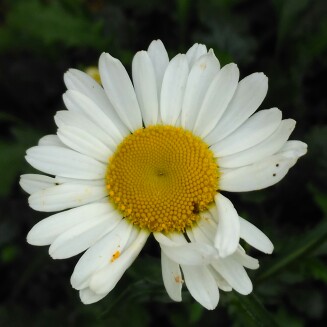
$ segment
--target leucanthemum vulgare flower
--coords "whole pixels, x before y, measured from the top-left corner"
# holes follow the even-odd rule
[[[58,111],[54,118],[58,128],[57,135],[48,135],[40,139],[38,145],[27,150],[26,160],[35,168],[53,177],[35,174],[22,175],[21,187],[30,194],[29,204],[34,210],[56,213],[36,224],[29,233],[27,239],[33,245],[50,245],[49,253],[55,259],[63,259],[85,252],[78,262],[71,278],[71,285],[79,291],[82,302],[89,304],[104,298],[114,287],[139,254],[151,233],[160,246],[163,281],[168,294],[174,301],[181,301],[181,290],[184,283],[196,301],[208,309],[216,308],[219,300],[219,290],[249,294],[252,290],[252,284],[245,269],[258,269],[258,260],[246,254],[240,243],[240,238],[265,254],[274,251],[271,241],[256,227],[239,216],[231,201],[220,191],[237,192],[257,190],[271,186],[281,180],[300,157],[306,153],[306,144],[288,139],[295,126],[295,120],[282,118],[282,112],[276,108],[262,110],[256,113],[267,92],[267,77],[262,73],[255,73],[240,80],[238,67],[234,63],[221,67],[213,51],[200,44],[195,44],[184,54],[179,54],[170,60],[163,44],[158,40],[151,43],[147,51],[140,51],[135,55],[132,65],[132,82],[120,61],[103,52],[98,62],[102,86],[82,71],[69,70],[64,78],[68,90],[63,97],[67,110]]]

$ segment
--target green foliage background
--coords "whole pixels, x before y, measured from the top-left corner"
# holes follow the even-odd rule
[[[327,6],[325,0],[207,0],[174,0],[165,1],[143,0],[2,0],[0,4],[0,89],[1,95],[0,118],[0,268],[2,278],[0,292],[0,326],[150,326],[155,325],[176,326],[285,326],[290,327],[323,326],[327,315],[327,262],[327,198],[326,194],[327,174],[326,78],[327,54]],[[97,304],[85,306],[80,303],[77,292],[70,287],[69,278],[77,259],[54,261],[47,255],[47,249],[29,246],[25,240],[28,230],[38,221],[47,216],[29,209],[26,196],[17,184],[20,174],[34,171],[24,162],[25,149],[35,144],[42,135],[56,132],[52,116],[63,107],[61,95],[65,91],[62,75],[70,66],[82,69],[90,65],[96,65],[100,52],[107,51],[119,58],[130,68],[132,57],[137,50],[146,49],[151,40],[158,38],[164,42],[171,56],[188,48],[195,42],[204,43],[213,48],[223,64],[234,61],[239,65],[242,77],[255,71],[264,71],[269,78],[269,92],[261,108],[280,107],[285,118],[292,117],[298,122],[292,138],[306,141],[309,145],[309,152],[279,184],[263,191],[239,194],[229,194],[239,212],[265,232],[276,246],[273,256],[266,256],[251,250],[260,259],[261,267],[257,272],[249,272],[254,283],[254,293],[246,298],[236,293],[222,293],[219,307],[213,311],[206,311],[185,292],[182,303],[176,304],[169,299],[163,288],[158,251],[152,239],[143,252],[109,296]]]

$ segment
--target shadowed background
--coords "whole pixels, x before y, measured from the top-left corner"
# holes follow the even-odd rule
[[[169,326],[285,326],[289,327],[324,326],[327,302],[327,216],[327,147],[326,106],[327,6],[325,1],[295,0],[204,0],[155,1],[151,0],[1,0],[0,5],[0,177],[0,271],[2,277],[0,291],[0,326],[143,326],[162,325]],[[139,50],[146,49],[151,41],[159,38],[164,42],[171,57],[180,52],[185,52],[195,41],[213,48],[222,65],[233,61],[239,65],[242,78],[253,72],[262,71],[269,77],[268,95],[261,108],[280,107],[284,118],[293,118],[298,122],[291,139],[299,139],[308,143],[309,151],[279,184],[262,191],[238,194],[228,194],[240,214],[264,231],[276,246],[273,255],[269,256],[251,250],[250,254],[260,258],[261,268],[257,271],[248,271],[254,283],[254,293],[247,297],[232,293],[221,292],[220,304],[215,311],[206,311],[185,292],[182,303],[173,303],[167,295],[162,284],[159,250],[152,238],[140,256],[111,293],[101,302],[87,306],[81,304],[77,292],[71,288],[69,279],[78,257],[55,261],[49,257],[46,247],[32,247],[25,242],[26,235],[30,228],[48,214],[35,212],[27,206],[27,195],[18,187],[19,174],[35,171],[24,162],[25,149],[34,145],[41,136],[56,132],[53,117],[56,111],[64,108],[61,96],[64,91],[63,72],[72,67],[84,70],[90,66],[96,66],[100,52],[105,51],[120,59],[130,72],[133,54]]]

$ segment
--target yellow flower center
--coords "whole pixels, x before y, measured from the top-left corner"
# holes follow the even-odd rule
[[[106,176],[106,184],[109,196],[111,200],[128,220],[139,227],[154,232],[182,232],[199,219],[199,212],[207,209],[208,205],[212,203],[218,187],[219,171],[212,152],[200,138],[181,128],[170,126],[157,125],[137,130],[123,140],[110,160]]]

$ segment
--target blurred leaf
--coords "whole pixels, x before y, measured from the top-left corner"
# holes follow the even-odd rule
[[[122,327],[128,326],[143,327],[149,326],[149,318],[150,314],[149,313],[144,306],[138,303],[123,303],[117,308],[111,314],[106,321],[107,326]],[[128,312],[128,314],[125,313]]]
[[[101,21],[93,22],[89,20],[79,11],[71,12],[64,7],[60,1],[53,1],[46,3],[39,0],[30,0],[28,1],[18,1],[12,4],[12,8],[8,15],[4,26],[0,32],[0,49],[11,47],[17,48],[32,47],[47,47],[62,44],[69,47],[75,46],[92,47],[99,49],[104,48],[105,40],[101,37],[102,25]]]
[[[0,197],[6,196],[10,193],[12,186],[17,177],[18,172],[22,166],[24,159],[24,148],[20,144],[16,144],[11,142],[6,142],[0,141],[0,151],[1,155],[0,164],[0,171],[4,172],[6,173],[2,174],[0,186]]]
[[[278,36],[277,39],[277,48],[283,43],[285,38],[289,35],[289,31],[293,29],[298,23],[298,17],[301,12],[303,12],[310,3],[310,0],[275,0],[274,3],[278,9],[277,12],[279,12]]]
[[[326,20],[322,20],[319,27],[320,27],[316,33],[309,34],[306,40],[305,41],[300,43],[299,48],[299,52],[303,61],[310,61],[310,59],[314,59],[317,55],[321,54],[326,50],[327,46],[327,22]]]
[[[127,272],[127,274],[133,278],[133,280],[138,281],[143,280],[163,285],[162,280],[161,263],[159,258],[157,258],[149,256],[144,256],[139,258]]]
[[[25,127],[16,127],[12,130],[15,137],[15,141],[0,141],[0,151],[1,155],[0,164],[0,171],[5,172],[2,176],[0,186],[0,197],[3,197],[9,194],[25,161],[24,157],[26,148],[36,143],[37,140],[40,136],[36,131]]]
[[[9,219],[4,219],[3,215],[1,218],[2,218],[0,222],[0,246],[2,246],[6,243],[12,241],[17,235],[17,225],[12,223]]]
[[[0,111],[0,122],[16,122],[16,124],[19,120],[18,118],[11,114],[6,112]]]
[[[131,305],[135,303],[144,303],[155,300],[161,302],[171,302],[166,292],[162,286],[155,285],[151,283],[144,280],[140,280],[133,283],[129,283],[127,287],[116,297],[112,300],[106,309],[102,312],[101,317],[103,318],[108,317],[119,310],[123,303],[127,306]],[[166,298],[166,301],[161,300]]]
[[[251,62],[254,58],[254,53],[257,47],[257,41],[248,30],[249,28],[249,22],[236,15],[232,15],[227,11],[221,9],[219,3],[213,3],[208,6],[203,6],[199,5],[199,17],[203,24],[211,32],[200,32],[195,35],[197,40],[200,39],[209,47],[213,48],[222,65],[235,61],[239,64],[243,64]]]
[[[309,273],[314,279],[319,280],[327,284],[327,264],[324,262],[323,262],[317,258],[311,258],[311,260],[310,261],[306,263],[306,269]]]
[[[179,18],[181,22],[181,24],[185,24],[190,6],[190,0],[177,0],[177,5],[179,16]]]
[[[275,316],[276,320],[280,322],[282,322],[281,326],[294,327],[304,327],[304,323],[302,317],[301,317],[294,315],[293,315],[289,312],[283,307],[282,306]]]
[[[185,35],[187,29],[187,25],[190,8],[190,5],[191,1],[189,0],[177,0],[176,2],[177,6],[178,20],[178,22],[180,26],[180,40],[183,44],[184,43]]]
[[[257,281],[261,281],[271,277],[272,275],[276,274],[284,269],[289,265],[298,260],[303,256],[313,251],[323,243],[326,241],[327,233],[327,219],[323,219],[314,229],[300,236],[295,240],[293,241],[289,248],[286,248],[283,250],[284,254],[283,256],[278,258],[264,271],[258,276]]]
[[[257,327],[255,326],[268,327],[275,327],[279,326],[274,319],[272,315],[268,312],[260,301],[253,293],[247,296],[243,296],[233,291],[232,296],[232,302],[237,309],[232,312],[237,311],[237,315],[241,317],[243,325],[240,326],[250,326]]]
[[[324,193],[319,191],[317,188],[310,184],[309,183],[308,187],[310,191],[313,195],[313,198],[316,203],[319,207],[324,213],[326,216],[327,214],[327,194]]]
[[[13,245],[9,245],[2,248],[0,254],[1,261],[4,263],[9,263],[15,260],[18,254],[19,250],[17,246]]]
[[[204,314],[204,309],[201,305],[197,303],[194,303],[192,305],[191,303],[190,314],[189,320],[190,324],[194,324],[198,322],[203,314]]]

